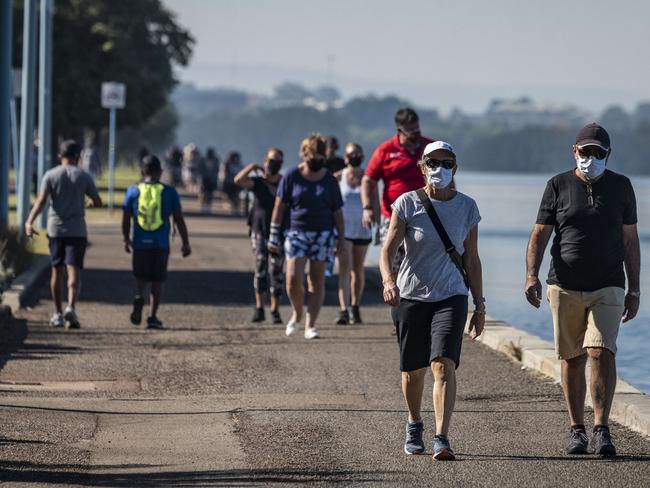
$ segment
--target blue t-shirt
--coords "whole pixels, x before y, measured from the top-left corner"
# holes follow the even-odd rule
[[[162,202],[162,215],[163,225],[155,231],[149,232],[142,229],[137,222],[139,191],[138,186],[133,186],[128,189],[124,201],[123,208],[125,212],[133,217],[134,224],[132,241],[133,243],[133,249],[139,250],[154,249],[169,249],[170,220],[169,219],[174,210],[181,209],[180,198],[178,193],[175,188],[165,185],[161,196]]]
[[[290,211],[290,230],[313,231],[333,230],[334,226],[333,213],[342,207],[343,203],[338,181],[331,173],[327,172],[321,180],[313,182],[303,177],[298,166],[285,174],[278,187],[277,194],[288,207]]]

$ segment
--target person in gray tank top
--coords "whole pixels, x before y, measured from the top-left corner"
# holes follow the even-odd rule
[[[424,426],[421,415],[421,402],[427,368],[431,368],[434,380],[433,396],[435,409],[436,433],[433,439],[433,459],[438,460],[453,460],[455,456],[447,437],[456,394],[456,382],[455,369],[459,366],[462,340],[468,313],[468,291],[472,293],[475,308],[471,316],[469,328],[472,339],[482,334],[485,317],[481,264],[478,252],[478,223],[481,219],[475,200],[457,191],[453,179],[457,169],[456,156],[451,146],[441,140],[427,144],[419,166],[425,181],[424,193],[420,190],[403,193],[392,205],[392,215],[380,262],[385,302],[393,307],[392,314],[400,348],[400,368],[402,372],[402,388],[409,412],[404,449],[407,455],[423,453],[425,449],[423,434]],[[453,261],[427,210],[429,201],[437,214],[452,244],[462,257],[463,272]],[[396,277],[392,268],[393,258],[404,241],[405,255]]]

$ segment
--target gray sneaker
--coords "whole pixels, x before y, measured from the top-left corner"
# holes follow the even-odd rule
[[[424,453],[425,449],[423,438],[424,425],[422,421],[417,422],[406,422],[406,438],[404,446],[404,452],[409,455]]]
[[[616,449],[612,441],[608,426],[598,426],[594,428],[592,436],[592,446],[594,454],[604,456],[616,456]]]
[[[433,441],[433,459],[442,461],[451,460],[455,460],[455,455],[452,449],[451,449],[449,441],[447,437],[443,435],[435,435]]]
[[[588,446],[588,440],[586,432],[583,428],[577,428],[571,427],[568,434],[567,445],[566,450],[567,454],[586,454]]]

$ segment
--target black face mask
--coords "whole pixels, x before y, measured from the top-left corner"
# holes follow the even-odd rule
[[[268,164],[267,166],[269,174],[274,175],[278,174],[282,166],[283,162],[283,160],[279,159],[270,159],[268,160]]]
[[[362,158],[360,157],[355,157],[353,158],[348,158],[348,162],[350,166],[355,167],[359,167],[362,163]]]
[[[320,158],[310,158],[310,159],[306,161],[309,169],[312,172],[317,172],[324,167],[324,159]]]

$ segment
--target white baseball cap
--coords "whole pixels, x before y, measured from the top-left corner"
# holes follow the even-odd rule
[[[449,143],[442,141],[435,141],[428,144],[425,148],[423,152],[423,156],[426,156],[437,150],[442,150],[446,151],[450,153],[455,157],[456,157],[455,153],[452,147]]]

